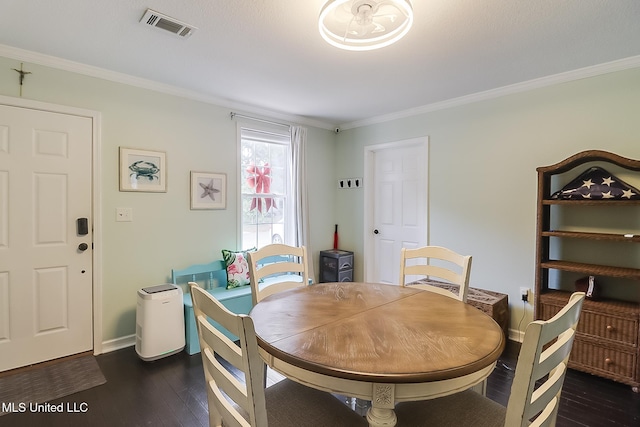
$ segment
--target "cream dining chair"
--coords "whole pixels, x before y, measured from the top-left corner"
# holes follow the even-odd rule
[[[308,260],[305,246],[297,247],[281,244],[271,244],[255,251],[248,253],[249,263],[250,282],[252,293],[253,305],[272,294],[285,290],[308,285],[309,281],[307,264]]]
[[[207,393],[209,413],[209,424],[213,427],[301,427],[306,426],[323,427],[350,427],[367,426],[366,420],[353,411],[331,394],[310,388],[287,379],[283,380],[268,388],[264,388],[265,366],[258,353],[258,346],[253,321],[248,315],[232,313],[213,297],[193,282],[189,283],[200,343]],[[239,338],[239,345],[233,342],[210,323],[208,318],[215,320]],[[238,370],[244,375],[244,380],[238,378]],[[221,363],[220,358],[228,363]]]
[[[427,290],[455,298],[466,303],[469,289],[469,281],[472,257],[461,255],[447,248],[436,246],[427,246],[414,249],[403,248],[401,252],[400,281],[401,286],[409,286]],[[415,284],[404,283],[408,275],[415,276],[425,276],[431,281],[446,285],[458,285],[458,295],[447,289],[425,283]],[[414,261],[423,262],[416,264],[408,264]]]
[[[565,308],[548,321],[534,321],[527,326],[520,351],[507,407],[501,405],[471,390],[428,401],[399,403],[395,408],[399,427],[444,426],[503,427],[546,426],[555,426],[561,392],[565,376],[570,353],[585,294],[581,292],[572,294]]]

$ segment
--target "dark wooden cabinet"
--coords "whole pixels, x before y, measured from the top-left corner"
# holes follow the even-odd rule
[[[597,375],[630,385],[637,392],[640,385],[640,256],[634,255],[640,252],[640,226],[637,220],[640,215],[640,200],[569,200],[553,199],[551,195],[562,188],[563,174],[576,178],[589,163],[601,166],[616,175],[613,171],[631,176],[640,176],[640,161],[626,158],[605,151],[592,150],[579,153],[551,166],[537,168],[538,178],[536,272],[534,315],[536,319],[549,319],[563,307],[574,290],[576,278],[593,275],[606,295],[603,299],[585,299],[569,364],[571,368]],[[607,297],[607,292],[615,288],[627,297]]]
[[[353,273],[354,257],[353,252],[336,249],[334,250],[326,250],[320,252],[320,282],[353,282]]]

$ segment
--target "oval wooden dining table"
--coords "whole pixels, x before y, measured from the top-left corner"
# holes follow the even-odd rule
[[[338,283],[321,283],[273,294],[260,302],[251,310],[261,356],[271,368],[289,378],[311,387],[343,395],[372,401],[366,416],[370,426],[394,426],[396,422],[394,407],[397,402],[430,399],[462,391],[482,383],[492,371],[505,345],[504,333],[493,319],[474,307],[449,297],[414,288],[372,283],[342,282]]]

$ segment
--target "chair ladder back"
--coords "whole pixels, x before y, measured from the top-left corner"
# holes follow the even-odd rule
[[[298,262],[290,262],[280,262],[268,264],[259,267],[259,273],[260,277],[265,277],[283,272],[284,271],[290,273],[304,273],[305,271],[304,265]]]
[[[472,257],[468,255],[463,257],[460,264],[462,268],[461,279],[462,277],[462,282],[460,285],[460,292],[459,296],[460,300],[466,303],[469,291],[470,273],[471,273]]]
[[[544,410],[532,423],[528,424],[528,427],[555,427],[558,409],[559,401],[559,397],[554,397],[552,399]]]
[[[251,421],[253,427],[268,427],[265,390],[266,372],[266,366],[260,355],[253,321],[249,316],[243,315],[243,323],[245,331],[244,335],[244,342],[240,341],[243,349],[245,368],[243,369],[245,376],[245,381],[248,395],[252,404]]]
[[[271,244],[248,254],[250,281],[252,292],[252,299],[254,305],[266,297],[277,292],[298,287],[307,286],[309,282],[307,252],[305,246],[297,247],[281,244]],[[282,274],[282,280],[267,286],[260,286],[265,277]],[[286,274],[294,274],[301,277],[302,281],[294,281],[286,280]],[[274,259],[287,259],[287,261],[279,262],[269,262]]]
[[[268,286],[264,287],[260,290],[259,297],[260,301],[269,296],[277,293],[302,286],[302,282],[296,281],[282,281],[282,282],[271,284]]]
[[[237,337],[241,331],[240,321],[239,323],[238,315],[230,311],[219,301],[195,282],[189,282],[189,286],[192,296],[192,300],[198,299],[198,307],[196,310],[196,301],[193,301],[194,309],[194,314],[196,318],[202,314],[213,319]],[[195,288],[197,292],[191,292]]]
[[[418,264],[414,265],[409,265],[405,267],[404,276],[415,275],[421,275],[426,276],[431,279],[435,278],[439,279],[443,279],[450,283],[458,285],[462,283],[463,279],[462,275],[444,267],[433,265],[423,265]]]
[[[566,363],[570,354],[574,338],[575,332],[571,334],[564,334],[556,339],[558,340],[541,353],[539,363],[534,367],[533,374],[534,380],[538,380],[554,370],[562,363]]]
[[[449,283],[459,286],[459,291],[457,295],[449,290],[426,284],[419,284],[411,285],[419,288],[438,293],[467,302],[472,257],[461,255],[447,248],[436,246],[427,246],[422,248],[412,249],[403,248],[401,251],[400,282],[401,286],[406,286],[405,280],[406,276],[413,275],[424,276],[429,279],[435,278],[442,279]],[[430,264],[431,260],[442,260],[460,267],[460,273],[444,266]],[[421,259],[426,261],[426,264],[419,264],[407,265],[407,260]]]
[[[200,340],[208,396],[211,425],[220,425],[222,419],[225,426],[260,427],[267,427],[266,406],[263,381],[265,372],[265,367],[259,356],[253,321],[249,316],[230,312],[219,302],[195,283],[189,283]],[[215,320],[239,338],[240,346],[230,340],[209,322],[209,318]],[[241,381],[217,358],[216,354],[227,362],[244,373],[245,381]],[[229,400],[242,409],[243,415]]]
[[[413,285],[405,285],[412,288],[416,288],[426,290],[430,292],[436,293],[455,299],[465,302],[460,298],[459,299],[459,295],[447,289],[427,284],[415,284]]]
[[[244,369],[242,349],[239,347],[212,325],[208,321],[207,316],[201,314],[196,316],[201,328],[202,341],[205,343],[205,348],[216,349],[211,351],[213,351],[230,364],[239,369]]]
[[[241,382],[230,373],[217,359],[213,351],[209,348],[203,348],[202,351],[203,366],[205,371],[205,375],[210,411],[215,408],[223,420],[225,426],[234,420],[240,425],[250,425],[243,415],[238,411],[237,407],[242,408],[243,412],[250,414],[250,405],[246,390],[245,384]],[[233,405],[230,400],[238,406]]]
[[[577,292],[572,295],[567,305],[557,314],[552,318],[546,321],[534,321],[527,326],[517,363],[506,414],[505,427],[526,426],[534,425],[538,426],[555,425],[560,395],[566,372],[567,364],[584,298],[584,293]],[[537,415],[536,419],[530,423],[531,419]]]
[[[210,421],[208,426],[215,427],[252,427],[250,423],[245,418],[241,416],[237,410],[228,400],[216,385],[214,381],[212,380],[206,383],[207,391],[209,417]]]

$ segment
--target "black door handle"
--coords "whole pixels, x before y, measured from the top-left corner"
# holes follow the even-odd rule
[[[377,235],[378,233],[379,235],[379,230],[378,229],[374,229],[373,233]]]
[[[80,245],[79,243],[78,250],[82,252],[83,252],[88,249],[88,244],[86,243],[81,243]]]

